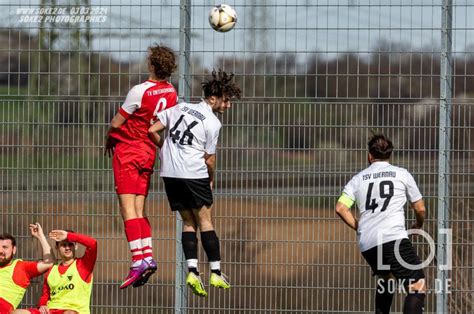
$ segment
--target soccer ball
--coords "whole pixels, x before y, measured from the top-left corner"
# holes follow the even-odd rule
[[[237,16],[235,10],[231,6],[224,4],[213,7],[209,13],[209,23],[213,29],[219,32],[227,32],[231,30],[235,25],[237,21]]]

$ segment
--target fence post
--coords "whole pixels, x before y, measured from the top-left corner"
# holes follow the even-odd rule
[[[190,75],[189,71],[190,65],[190,48],[191,14],[191,0],[180,0],[180,22],[179,45],[179,92],[178,90],[179,101],[190,101]],[[181,241],[181,234],[183,229],[182,220],[178,212],[176,212],[176,265],[175,288],[175,314],[185,314],[187,305],[187,291],[185,281],[185,271],[186,271],[184,254],[182,250]]]
[[[448,295],[448,288],[447,284],[448,274],[448,270],[446,266],[450,257],[448,254],[449,251],[448,234],[446,230],[449,226],[449,217],[448,213],[449,205],[449,173],[450,145],[452,102],[451,104],[452,90],[452,58],[451,54],[452,48],[452,0],[442,0],[441,41],[440,78],[440,110],[439,133],[439,153],[438,196],[438,219],[437,223],[438,227],[437,268],[437,277],[439,290],[436,295],[436,303],[437,313],[448,313],[447,301]]]

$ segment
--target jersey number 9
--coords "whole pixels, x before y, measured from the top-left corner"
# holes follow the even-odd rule
[[[385,211],[387,208],[390,201],[394,194],[394,185],[392,181],[381,181],[379,185],[380,197],[382,199],[384,199],[383,206],[382,204],[381,212]],[[375,182],[371,182],[368,187],[365,206],[366,210],[372,210],[373,214],[378,206],[378,204],[376,198],[372,199],[372,190]],[[388,187],[388,191],[386,193],[386,187]]]

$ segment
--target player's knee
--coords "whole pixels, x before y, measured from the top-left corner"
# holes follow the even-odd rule
[[[411,292],[425,293],[426,291],[425,279],[423,277],[415,282],[408,285],[408,291]]]
[[[210,212],[208,211],[200,211],[197,217],[197,222],[201,231],[209,231],[214,230],[214,229]]]
[[[181,217],[183,221],[183,227],[185,232],[195,232],[197,227],[197,223],[193,216],[191,215],[183,215],[182,213]]]
[[[200,219],[198,223],[199,227],[199,228],[202,232],[209,231],[215,230],[214,229],[211,219]]]
[[[183,232],[196,232],[197,230],[197,226],[194,224],[187,224],[183,222]]]
[[[122,208],[121,209],[121,213],[122,217],[124,220],[128,220],[138,218],[135,211],[130,209]]]

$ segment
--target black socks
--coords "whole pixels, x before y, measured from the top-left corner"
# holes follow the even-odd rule
[[[215,231],[211,230],[212,231],[201,232],[201,239],[202,245],[211,264],[211,268],[215,267],[217,269],[211,269],[212,272],[220,276],[221,272],[219,268],[218,270],[220,258],[220,247],[219,240]],[[198,242],[197,237],[195,232],[182,232],[182,245],[184,253],[186,260],[198,260]],[[199,275],[196,264],[196,267],[188,267],[189,271]],[[213,266],[213,262],[217,262],[217,265]]]
[[[419,314],[423,313],[424,309],[424,307],[425,293],[413,292],[410,293],[409,292],[405,298],[405,299],[403,311],[404,314]]]
[[[196,233],[194,232],[183,232],[182,235],[182,245],[186,261],[187,260],[194,259],[197,261],[197,240]],[[199,271],[198,273],[197,267],[188,267],[189,272],[191,272],[199,276]]]
[[[389,289],[389,280],[378,279],[377,283],[375,301],[376,308],[375,313],[378,314],[389,314],[390,312],[390,308],[392,303],[393,295]]]
[[[210,230],[212,231],[201,232],[201,239],[203,247],[210,262],[216,261],[220,261],[220,249],[219,240],[214,230]]]
[[[196,233],[194,232],[183,232],[182,235],[182,245],[184,253],[186,260],[192,259],[196,259],[198,258],[197,251],[198,250],[197,245],[197,240]]]
[[[375,300],[376,307],[375,314],[389,314],[392,301],[393,297],[393,293],[390,293],[389,280],[379,279],[377,283],[376,293]],[[424,309],[425,294],[414,291],[416,292],[411,292],[406,295],[404,304],[403,313],[406,314],[422,314]]]

